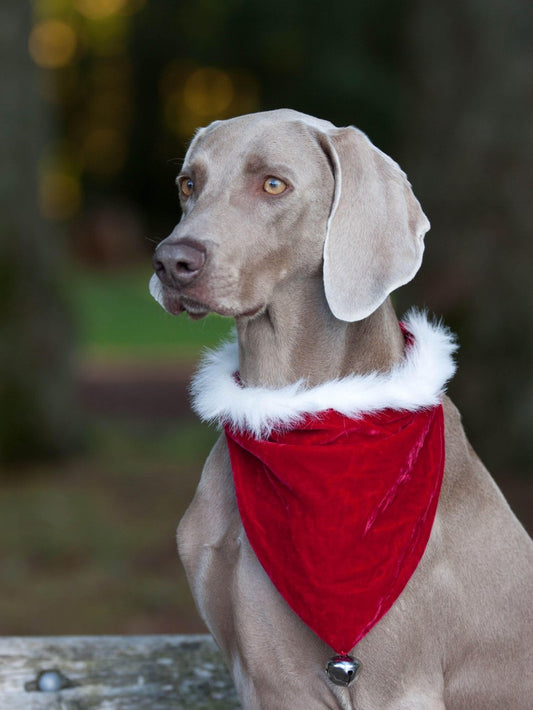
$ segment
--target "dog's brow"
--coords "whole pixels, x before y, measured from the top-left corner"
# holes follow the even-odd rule
[[[203,162],[196,161],[183,165],[176,179],[176,184],[182,176],[188,176],[193,177],[196,181],[200,182],[205,182],[207,178],[207,172],[208,174],[207,166]]]
[[[269,160],[268,157],[256,155],[251,155],[247,160],[243,171],[248,174],[259,174],[279,176],[287,178],[292,181],[294,181],[295,177],[294,171],[287,164],[275,159]]]

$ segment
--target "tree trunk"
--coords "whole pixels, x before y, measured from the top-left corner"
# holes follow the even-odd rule
[[[3,464],[63,453],[72,446],[76,419],[72,405],[72,382],[70,360],[71,335],[59,273],[61,269],[59,241],[54,229],[40,215],[37,202],[38,166],[47,135],[46,111],[38,92],[37,71],[28,54],[28,37],[31,26],[31,3],[18,0],[2,0],[0,7],[0,64],[3,68],[0,90],[0,163],[2,167],[0,183],[0,460]]]
[[[473,443],[491,467],[510,473],[530,472],[533,462],[533,438],[530,431],[533,414],[533,381],[530,374],[533,357],[533,290],[531,285],[533,218],[531,206],[531,178],[533,174],[533,133],[530,128],[533,114],[533,47],[531,43],[533,8],[529,0],[419,0],[414,5],[406,44],[410,49],[405,80],[407,126],[401,160],[433,225],[426,239],[427,250],[424,268],[411,290],[411,297],[443,315],[460,336],[459,371],[451,392],[461,409]]]

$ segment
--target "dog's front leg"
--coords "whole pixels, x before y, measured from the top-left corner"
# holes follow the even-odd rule
[[[180,553],[199,612],[220,647],[233,676],[243,707],[247,710],[356,710],[347,691],[331,685],[326,679],[325,664],[332,651],[316,637],[287,606],[258,562],[243,531],[236,503],[228,454],[225,442],[222,437],[216,444],[207,461],[195,497],[178,528],[178,544]]]

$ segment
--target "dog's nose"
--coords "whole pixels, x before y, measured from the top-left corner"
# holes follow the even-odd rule
[[[204,265],[206,256],[205,249],[202,245],[189,241],[172,243],[162,243],[157,247],[152,260],[154,271],[164,285],[172,287],[182,287],[188,285],[198,276]]]

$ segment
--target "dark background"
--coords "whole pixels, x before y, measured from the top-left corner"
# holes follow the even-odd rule
[[[135,489],[146,498],[172,486],[184,461],[186,490],[176,489],[166,537],[191,494],[211,434],[181,437],[179,458],[167,440],[168,458],[163,463],[157,446],[163,425],[191,432],[184,387],[197,351],[181,332],[156,368],[148,355],[153,308],[143,321],[139,305],[120,349],[95,344],[82,337],[88,312],[75,308],[84,277],[95,280],[103,306],[91,294],[92,318],[101,322],[113,302],[137,303],[120,286],[122,275],[141,271],[144,285],[154,244],[167,234],[179,217],[174,177],[195,128],[218,118],[286,106],[345,125],[355,124],[404,167],[431,223],[423,268],[413,283],[394,296],[399,314],[414,303],[440,316],[460,336],[459,371],[450,389],[472,442],[524,518],[530,515],[532,496],[533,341],[532,236],[533,5],[527,0],[356,0],[329,2],[287,0],[274,6],[252,0],[37,0],[33,3],[4,0],[0,9],[0,59],[7,72],[0,86],[0,153],[3,168],[0,183],[0,459],[13,539],[17,539],[17,505],[31,497],[33,507],[19,508],[27,530],[48,504],[51,522],[36,528],[39,541],[50,525],[58,539],[41,549],[30,535],[25,548],[6,550],[8,588],[38,610],[35,616],[1,609],[9,632],[113,631],[187,629],[188,601],[182,614],[174,609],[171,590],[162,602],[152,586],[122,623],[106,612],[84,620],[74,607],[69,622],[40,624],[38,609],[51,609],[54,589],[42,591],[38,600],[25,596],[33,578],[56,566],[59,586],[74,569],[63,540],[68,536],[72,556],[89,555],[75,574],[85,571],[106,548],[79,553],[85,543],[90,549],[95,534],[87,521],[83,543],[75,520],[103,516],[101,507],[57,523],[74,498],[50,502],[58,488],[92,501],[88,492],[80,494],[82,480],[101,480],[93,495],[116,488],[116,498],[132,502],[124,516],[136,517]],[[144,559],[156,581],[175,561],[170,546],[160,570],[155,559],[160,542],[155,539]],[[140,548],[136,537],[116,552],[105,579],[120,577],[113,565]],[[115,498],[109,506],[109,540],[123,525]],[[168,320],[160,327],[177,334],[179,321]],[[133,464],[140,468],[135,482],[127,478]],[[127,319],[124,314],[110,328],[116,333]],[[131,568],[131,583],[147,572]],[[114,593],[122,600],[129,592],[117,588]],[[125,477],[111,481],[123,467]]]

